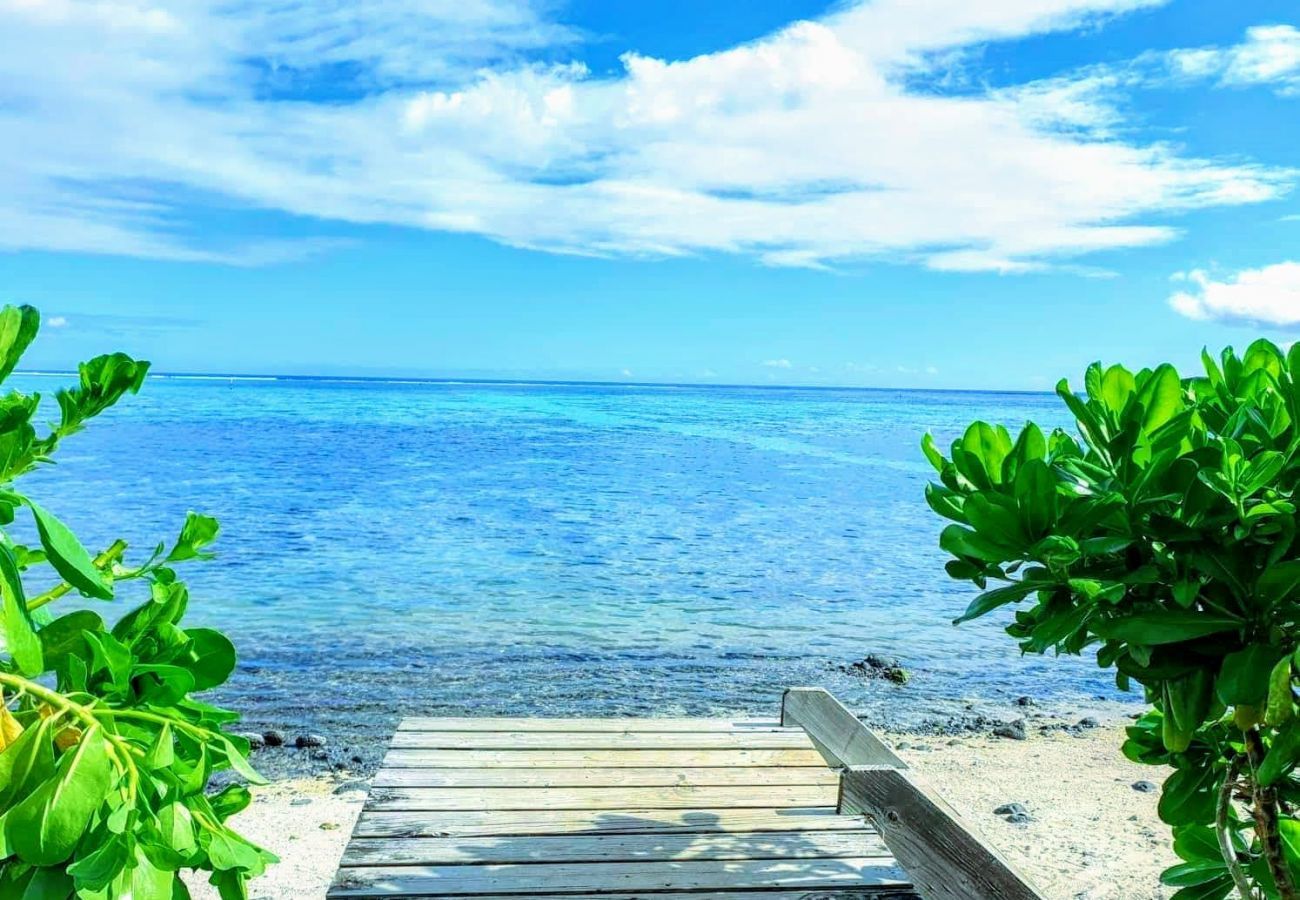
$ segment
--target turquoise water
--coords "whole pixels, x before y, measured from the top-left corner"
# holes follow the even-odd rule
[[[1082,697],[1108,693],[1108,683],[1092,663],[1023,658],[994,622],[952,627],[972,589],[946,580],[935,541],[940,525],[921,494],[930,471],[917,446],[927,428],[946,443],[972,419],[1063,424],[1059,402],[1048,395],[791,389],[347,382],[327,380],[203,380],[152,378],[143,391],[65,445],[58,468],[31,477],[27,488],[97,547],[122,534],[140,548],[172,533],[190,507],[216,515],[223,525],[219,562],[189,566],[195,618],[231,631],[241,651],[241,668],[223,698],[250,710],[253,722],[333,729],[380,727],[400,711],[476,714],[771,713],[785,684],[823,684],[883,718],[926,716],[1019,694]],[[898,656],[916,677],[906,688],[854,679],[833,668],[871,652]],[[20,387],[51,392],[57,380],[25,376]]]

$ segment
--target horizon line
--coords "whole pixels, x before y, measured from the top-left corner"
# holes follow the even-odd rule
[[[388,376],[211,372],[183,372],[149,371],[148,378],[203,381],[280,382],[288,381],[350,383],[509,386],[565,386],[734,389],[775,390],[909,392],[1044,395],[1053,395],[1051,390],[976,388],[898,387],[864,385],[713,382],[524,378],[492,378],[445,376]],[[42,369],[38,370],[14,370],[13,375],[32,377],[77,377],[77,370]]]

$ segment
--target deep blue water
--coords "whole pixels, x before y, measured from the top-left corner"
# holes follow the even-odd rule
[[[922,500],[929,469],[917,446],[927,428],[946,445],[971,419],[1063,425],[1059,401],[1049,395],[794,389],[155,379],[65,445],[57,466],[30,477],[26,487],[96,548],[121,535],[142,549],[173,533],[190,507],[218,516],[224,527],[217,562],[187,565],[194,619],[226,628],[241,649],[241,668],[222,698],[250,710],[253,721],[334,728],[385,722],[400,712],[563,714],[772,712],[788,684],[825,684],[860,708],[904,718],[1027,693],[1071,700],[1111,691],[1093,662],[1023,658],[995,621],[951,626],[974,589],[947,580],[935,541],[941,524]],[[870,652],[898,655],[916,677],[906,688],[852,679],[833,670]],[[58,379],[26,375],[19,386],[51,393]]]

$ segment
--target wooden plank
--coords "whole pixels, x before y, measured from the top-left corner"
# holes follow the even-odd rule
[[[412,865],[543,863],[655,861],[698,859],[725,860],[737,859],[830,858],[889,855],[888,849],[874,831],[774,832],[667,834],[552,835],[528,837],[354,839],[343,856],[344,866],[387,865]]]
[[[395,733],[390,747],[397,749],[554,749],[558,750],[587,749],[758,749],[809,748],[814,747],[807,735],[796,729],[778,732],[736,733],[721,732],[637,733],[603,732],[447,732],[401,731]]]
[[[531,788],[554,787],[647,787],[681,785],[686,786],[838,784],[838,773],[826,767],[787,767],[773,766],[734,768],[716,767],[692,768],[384,768],[377,773],[372,784],[376,787],[448,787],[452,788],[507,787]]]
[[[588,834],[691,833],[848,830],[863,829],[861,817],[837,815],[834,805],[821,807],[738,809],[655,809],[409,812],[364,809],[354,830],[354,838],[492,836],[584,833]]]
[[[400,721],[397,731],[532,731],[695,732],[711,731],[724,732],[772,731],[782,729],[781,722],[771,719],[652,718],[515,718],[493,717],[407,717]]]
[[[1012,867],[938,796],[904,772],[890,766],[865,766],[847,768],[843,774],[840,808],[849,813],[865,815],[875,823],[890,849],[910,874],[919,892],[929,900],[1042,900],[1027,878]]]
[[[782,703],[782,724],[802,726],[829,764],[836,766],[865,765],[889,765],[899,768],[907,768],[906,764],[835,697],[823,688],[791,688],[784,693]]]
[[[384,767],[473,768],[578,768],[591,767],[614,768],[675,768],[796,766],[825,768],[827,762],[816,749],[691,750],[430,750],[396,748],[389,751],[384,762]]]
[[[470,790],[451,788],[376,788],[371,791],[369,808],[378,810],[439,811],[447,810],[638,809],[711,808],[768,808],[822,806],[835,804],[838,793],[836,785],[777,785],[764,787],[744,786],[674,786],[642,788],[481,788]]]
[[[425,866],[345,868],[339,871],[330,897],[401,896],[463,897],[490,894],[533,894],[539,892],[641,892],[683,891],[706,892],[751,887],[815,890],[878,885],[908,886],[907,876],[887,857],[853,857],[827,860],[723,860],[619,863]]]

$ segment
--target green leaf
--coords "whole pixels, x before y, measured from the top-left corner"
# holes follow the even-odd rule
[[[85,650],[87,646],[84,635],[85,632],[99,633],[104,631],[104,621],[98,614],[90,610],[76,610],[58,618],[41,628],[38,633],[42,646],[46,666],[55,670],[68,654]]]
[[[991,562],[999,562],[1009,558],[1009,551],[991,540],[969,529],[953,524],[942,530],[940,537],[940,546],[955,556]]]
[[[1031,538],[1038,539],[1055,523],[1057,515],[1057,479],[1048,465],[1039,459],[1030,459],[1018,468],[1014,484],[1015,497],[1024,529]]]
[[[1102,376],[1101,393],[1100,399],[1110,411],[1117,415],[1121,414],[1136,391],[1136,384],[1133,374],[1120,365],[1116,364],[1108,368]]]
[[[960,617],[953,620],[953,624],[959,624],[979,617],[1003,605],[1020,600],[1037,590],[1043,589],[1046,585],[1034,582],[1022,581],[982,593],[975,598]]]
[[[0,592],[3,596],[3,612],[4,632],[6,647],[22,674],[30,677],[40,674],[45,668],[42,648],[27,603],[19,571],[12,550],[7,546],[0,544]]]
[[[43,547],[50,562],[63,579],[84,595],[101,599],[110,599],[114,596],[111,583],[105,575],[96,568],[90,555],[68,527],[50,513],[31,500],[25,500],[26,504],[32,511]]]
[[[922,439],[921,445],[923,453],[927,459],[936,470],[941,473],[944,469],[947,462],[936,445],[932,435],[928,431]]]
[[[1241,619],[1220,614],[1178,609],[1138,613],[1114,618],[1097,623],[1095,629],[1098,635],[1106,639],[1124,641],[1134,644],[1157,645],[1184,641],[1241,628],[1244,624]]]
[[[1291,770],[1300,758],[1300,719],[1293,718],[1278,730],[1256,774],[1258,782],[1265,787],[1273,785]]]
[[[1283,649],[1268,645],[1252,644],[1225,657],[1216,684],[1216,691],[1221,701],[1230,706],[1246,704],[1253,706],[1262,705],[1268,695],[1270,674],[1277,662],[1284,654]]]
[[[248,762],[245,756],[226,735],[218,733],[218,739],[222,745],[224,753],[232,768],[240,775],[252,784],[265,784],[266,780]]]
[[[42,718],[39,723],[25,729],[19,737],[0,754],[0,809],[7,809],[25,797],[40,783],[53,774],[55,764],[51,734],[52,720]]]
[[[236,664],[236,652],[234,646],[225,635],[215,630],[203,628],[185,629],[190,642],[185,656],[176,663],[185,665],[194,676],[194,690],[201,691],[220,685],[228,679]]]
[[[0,382],[12,373],[39,330],[40,316],[35,308],[25,305],[20,307],[6,306],[0,311]]]
[[[1278,661],[1270,673],[1268,695],[1265,714],[1265,723],[1276,726],[1284,723],[1294,716],[1294,701],[1292,689],[1292,658],[1288,654]]]
[[[995,427],[977,420],[969,426],[959,443],[961,452],[978,467],[984,478],[972,477],[968,466],[957,465],[979,488],[1002,482],[1003,462],[1012,449],[1011,440],[1005,428]],[[954,454],[954,463],[958,459]]]
[[[1182,409],[1184,402],[1182,385],[1176,369],[1168,364],[1161,364],[1145,383],[1138,395],[1139,401],[1144,409],[1142,429],[1145,433],[1150,434],[1176,416]]]
[[[1178,769],[1165,781],[1157,809],[1161,820],[1170,825],[1207,824],[1213,821],[1217,786],[1215,769],[1211,767]]]
[[[19,859],[32,865],[51,866],[62,863],[70,857],[111,786],[113,771],[102,729],[96,725],[86,730],[79,742],[60,759],[55,773],[9,812],[6,821],[6,834],[11,848]]]
[[[166,558],[170,563],[192,559],[212,559],[213,554],[202,549],[215,540],[219,532],[219,524],[216,519],[194,512],[189,512],[176,543]]]

